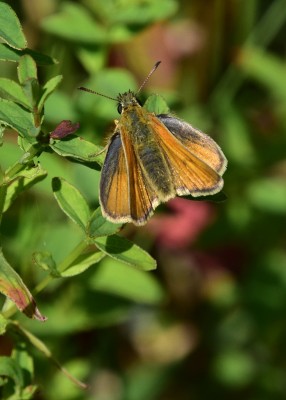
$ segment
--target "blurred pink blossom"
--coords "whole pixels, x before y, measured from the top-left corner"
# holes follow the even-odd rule
[[[180,198],[175,198],[168,203],[168,207],[172,213],[153,217],[147,225],[146,227],[152,236],[154,236],[157,243],[170,249],[181,249],[186,247],[195,241],[200,234],[213,220],[213,209],[210,203],[202,202],[196,202]]]

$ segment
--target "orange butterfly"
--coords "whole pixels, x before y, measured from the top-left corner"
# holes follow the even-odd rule
[[[124,223],[131,222],[137,225],[145,224],[159,204],[177,196],[186,195],[198,196],[215,194],[221,190],[223,186],[222,175],[226,169],[227,161],[219,146],[207,135],[178,118],[165,114],[156,115],[141,107],[134,93],[130,91],[118,95],[117,99],[119,112],[121,116],[119,120],[115,122],[116,126],[107,148],[107,152],[102,170],[100,184],[100,201],[103,215],[109,220],[115,223]],[[160,63],[158,61],[141,86],[138,93]],[[90,92],[97,93],[88,89],[79,88]]]

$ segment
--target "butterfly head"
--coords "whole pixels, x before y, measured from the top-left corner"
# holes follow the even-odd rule
[[[118,104],[117,109],[119,114],[121,114],[124,110],[125,109],[129,107],[141,105],[140,103],[133,92],[130,89],[129,91],[122,94],[119,94],[117,98]]]

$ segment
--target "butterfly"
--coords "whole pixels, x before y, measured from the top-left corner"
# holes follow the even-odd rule
[[[221,190],[224,184],[222,176],[226,169],[227,161],[222,151],[213,139],[188,123],[171,115],[165,114],[156,115],[142,107],[135,94],[130,90],[116,97],[120,119],[115,121],[115,128],[107,146],[107,150],[101,173],[99,199],[103,215],[108,220],[114,223],[132,223],[136,225],[144,225],[152,215],[158,205],[177,196],[191,195],[195,197],[215,194]],[[139,89],[137,94],[158,66],[161,62],[157,62]],[[88,89],[80,87],[80,89],[98,94]]]

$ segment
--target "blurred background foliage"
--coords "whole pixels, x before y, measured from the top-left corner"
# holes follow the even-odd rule
[[[286,348],[284,344],[286,329],[286,229],[286,65],[285,60],[286,0],[155,0],[84,0],[78,1],[34,0],[8,1],[20,18],[30,47],[56,58],[60,62],[52,67],[40,67],[40,80],[44,81],[59,73],[63,75],[62,85],[48,100],[45,111],[46,128],[51,131],[63,118],[81,122],[78,134],[97,144],[103,144],[106,133],[111,132],[117,114],[114,102],[78,91],[76,87],[85,86],[110,96],[138,87],[157,60],[163,61],[141,95],[144,100],[149,93],[158,93],[166,99],[173,113],[211,135],[221,146],[229,161],[224,190],[228,198],[226,202],[216,203],[175,199],[159,209],[145,227],[125,226],[124,235],[145,249],[158,260],[156,272],[140,273],[107,258],[77,278],[57,280],[36,298],[40,308],[49,320],[44,324],[19,316],[22,323],[47,344],[57,359],[74,375],[91,386],[86,392],[77,387],[41,355],[35,354],[35,381],[40,386],[35,398],[40,400],[91,399],[103,400],[240,399],[286,399]],[[62,176],[79,188],[92,205],[98,204],[98,172],[49,154],[43,154],[40,161],[49,174],[48,178],[20,197],[3,220],[3,247],[30,288],[38,283],[40,273],[31,262],[33,252],[50,248],[58,261],[76,244],[79,233],[59,210],[52,196],[50,181],[53,176]],[[8,165],[19,157],[19,149],[11,132],[0,150],[1,164]],[[2,75],[13,79],[16,75],[16,67],[10,63],[1,63]],[[0,355],[10,354],[13,343],[5,336],[0,339]]]

